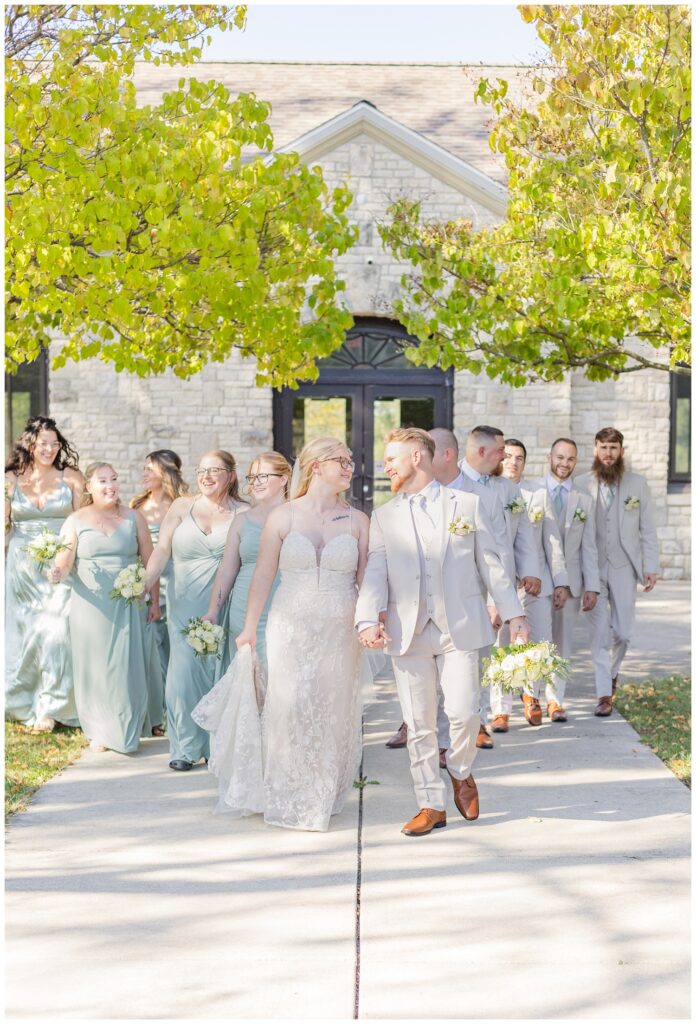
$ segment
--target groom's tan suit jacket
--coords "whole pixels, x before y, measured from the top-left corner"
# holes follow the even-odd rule
[[[476,650],[491,644],[494,637],[486,607],[485,594],[491,593],[502,619],[524,615],[514,587],[505,569],[486,513],[477,495],[441,486],[433,542],[438,546],[430,564],[437,566],[435,578],[430,582],[438,610],[439,626],[449,633],[458,650]],[[377,621],[379,613],[386,609],[386,630],[391,639],[385,650],[388,655],[401,656],[408,651],[422,613],[423,587],[422,575],[423,563],[408,496],[401,494],[373,512],[370,525],[369,557],[356,608],[356,623]],[[475,529],[463,536],[453,535],[447,527],[458,518],[467,519]]]

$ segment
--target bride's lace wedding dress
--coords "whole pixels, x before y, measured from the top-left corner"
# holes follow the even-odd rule
[[[279,561],[280,583],[273,598],[266,629],[268,681],[263,712],[259,720],[248,649],[239,653],[227,672],[194,711],[194,721],[212,733],[209,769],[219,778],[219,800],[216,810],[241,816],[261,811],[267,823],[291,828],[322,831],[328,830],[330,816],[340,812],[358,771],[361,752],[361,690],[362,652],[354,626],[358,545],[351,532],[332,537],[318,554],[310,538],[292,528],[283,541]]]

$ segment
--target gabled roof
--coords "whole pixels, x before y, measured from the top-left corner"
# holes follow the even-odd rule
[[[504,213],[506,204],[506,189],[471,165],[424,136],[382,113],[370,102],[362,100],[349,109],[314,128],[276,151],[295,151],[307,162],[320,160],[322,156],[358,135],[366,134],[460,191],[482,203],[494,212],[500,214]]]
[[[134,76],[139,102],[157,104],[163,92],[175,90],[180,76],[221,82],[234,93],[252,92],[273,105],[269,122],[278,148],[282,148],[365,100],[385,115],[469,164],[480,173],[504,185],[508,177],[502,155],[492,151],[487,143],[493,111],[473,98],[479,79],[506,79],[511,98],[529,97],[531,103],[539,102],[531,87],[531,77],[537,69],[521,66],[398,63],[240,62],[202,62],[186,67],[169,67],[137,62]]]

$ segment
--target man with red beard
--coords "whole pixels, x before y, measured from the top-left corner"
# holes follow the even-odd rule
[[[576,478],[576,488],[591,495],[594,501],[600,581],[600,592],[595,607],[588,613],[597,698],[595,716],[606,717],[612,713],[612,699],[615,692],[621,664],[628,646],[635,618],[636,583],[642,584],[645,593],[652,590],[656,582],[659,565],[659,556],[652,501],[647,482],[643,476],[626,470],[624,459],[623,435],[616,428],[606,427],[595,435],[594,459],[591,471]]]

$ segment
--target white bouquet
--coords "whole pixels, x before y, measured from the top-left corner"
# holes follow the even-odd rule
[[[540,680],[553,685],[553,676],[567,677],[570,662],[560,657],[555,646],[547,641],[537,643],[516,644],[493,648],[490,658],[484,661],[485,669],[481,683],[482,688],[495,682],[504,692],[514,692],[525,689],[531,692],[534,684]]]
[[[544,517],[544,508],[534,507],[529,509],[528,516],[530,523],[534,524],[538,523],[542,521]]]
[[[68,550],[69,546],[60,542],[59,536],[45,529],[21,549],[26,552],[42,567],[48,565],[59,552],[64,550]]]
[[[144,587],[146,572],[142,561],[138,560],[138,562],[130,565],[120,571],[114,581],[113,589],[109,592],[112,599],[123,599],[129,604],[140,597],[144,592]],[[145,601],[149,600],[149,594]]]
[[[226,631],[222,626],[214,624],[199,617],[190,618],[187,626],[179,632],[185,637],[187,643],[193,648],[197,657],[204,657],[212,655],[220,659],[222,658],[222,647]]]

